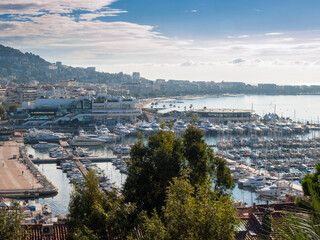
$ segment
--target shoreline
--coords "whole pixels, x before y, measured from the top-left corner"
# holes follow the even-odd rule
[[[151,108],[146,106],[150,105],[153,102],[165,102],[172,101],[187,100],[191,100],[205,98],[210,98],[229,97],[234,97],[244,95],[246,94],[206,94],[204,95],[189,95],[181,96],[163,97],[159,97],[143,99],[141,100],[142,102],[139,107],[140,108]]]

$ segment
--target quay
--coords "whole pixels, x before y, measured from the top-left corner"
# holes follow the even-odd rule
[[[45,158],[41,159],[35,158],[37,159],[31,159],[31,161],[35,164],[58,164],[62,161],[67,160],[72,160],[70,159],[77,160],[87,159],[93,162],[111,162],[115,159],[118,159],[115,157],[75,157],[73,158]]]
[[[5,141],[0,143],[0,197],[15,198],[31,198],[38,197],[49,196],[57,194],[58,190],[38,169],[32,162],[29,158],[25,147],[22,142],[12,141]]]

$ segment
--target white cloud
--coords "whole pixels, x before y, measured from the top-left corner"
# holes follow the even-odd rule
[[[52,62],[60,60],[66,64],[78,66],[90,66],[95,65],[98,69],[111,72],[118,71],[137,71],[146,72],[146,77],[161,77],[166,72],[174,75],[168,78],[192,79],[200,80],[196,75],[209,80],[219,72],[220,76],[227,75],[234,81],[242,68],[248,70],[248,74],[260,70],[263,76],[266,69],[284,67],[288,68],[311,69],[319,68],[320,42],[315,39],[320,39],[320,33],[315,31],[282,35],[284,33],[277,32],[232,36],[223,39],[215,38],[200,40],[171,38],[157,31],[154,26],[118,21],[99,21],[96,17],[110,16],[124,14],[126,10],[112,8],[112,0],[69,0],[34,1],[28,0],[16,0],[15,5],[11,4],[12,0],[2,0],[0,4],[0,13],[8,12],[15,15],[11,21],[0,20],[0,43],[40,55]],[[70,12],[81,9],[86,11],[75,18]],[[19,21],[27,17],[31,21]],[[174,70],[179,71],[176,76]],[[274,72],[268,70],[269,75]],[[42,12],[45,10],[51,13]]]
[[[282,35],[285,33],[279,32],[271,32],[269,33],[264,34],[267,36],[275,36]]]
[[[193,13],[197,13],[197,10],[193,9],[195,10],[190,11]]]
[[[44,11],[48,11],[51,13],[70,13],[74,10],[79,10],[94,11],[99,10],[112,4],[115,0],[93,0],[89,1],[85,0],[44,0],[40,1],[30,0],[14,0],[14,4],[12,0],[1,0],[0,7],[0,14],[34,14],[32,15],[38,14]]]
[[[241,35],[236,38],[241,38],[239,39],[244,38],[249,38],[251,36],[247,35]]]

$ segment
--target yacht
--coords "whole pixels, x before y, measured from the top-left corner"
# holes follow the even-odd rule
[[[107,128],[104,128],[96,130],[96,132],[92,134],[87,133],[82,130],[83,131],[79,131],[79,135],[83,137],[96,139],[100,139],[104,141],[105,142],[111,142],[118,141],[120,140],[120,136],[116,134],[110,133],[108,129]]]
[[[25,142],[28,143],[38,143],[39,141],[52,142],[59,142],[59,140],[64,140],[68,138],[69,137],[62,133],[55,133],[49,130],[41,130],[35,129],[31,129],[26,133]]]
[[[115,126],[114,131],[115,133],[121,135],[119,136],[124,136],[130,134],[130,132],[127,127],[119,123]]]
[[[36,149],[49,149],[55,147],[59,146],[57,145],[59,144],[51,143],[44,142],[40,142],[37,144],[33,145],[33,148]]]
[[[128,146],[115,145],[111,147],[114,153],[117,154],[122,154],[126,155],[130,154],[130,150],[132,149]]]
[[[75,147],[73,150],[74,155],[80,157],[87,157],[91,155],[91,153],[90,153],[84,149],[80,147]]]
[[[262,187],[271,182],[269,180],[268,182],[265,176],[256,175],[246,179],[242,179],[238,181],[239,186],[248,187],[256,188],[257,187]]]
[[[279,196],[283,194],[289,193],[290,189],[290,184],[288,181],[282,180],[277,182],[276,183],[271,185],[272,186],[267,186],[258,190],[257,191],[258,194],[262,196],[267,196],[272,197]]]
[[[210,122],[207,120],[205,120],[202,124],[203,127],[210,133],[215,133],[217,132],[217,128]]]
[[[160,124],[156,122],[152,122],[150,125],[150,126],[153,130],[155,132],[159,130],[160,126]]]
[[[153,129],[150,127],[151,126],[145,123],[141,123],[143,124],[139,124],[137,127],[137,130],[140,131],[145,134],[149,134],[153,133]]]
[[[187,127],[185,123],[181,120],[177,120],[179,121],[176,121],[174,128],[175,132],[179,134],[183,133],[186,129]]]
[[[95,137],[81,136],[77,136],[70,141],[70,145],[75,146],[98,146],[104,144],[106,141],[100,138]]]

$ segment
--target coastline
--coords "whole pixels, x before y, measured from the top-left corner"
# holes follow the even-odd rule
[[[210,98],[229,97],[234,97],[244,95],[246,94],[205,94],[203,95],[191,95],[179,96],[163,97],[149,98],[145,99],[141,99],[141,103],[142,102],[139,106],[139,108],[149,108],[148,105],[149,105],[153,102],[166,102],[170,101],[189,100],[205,98]]]

